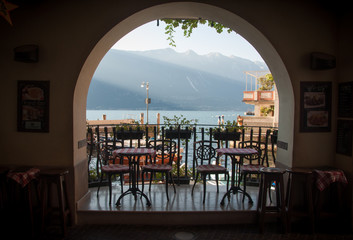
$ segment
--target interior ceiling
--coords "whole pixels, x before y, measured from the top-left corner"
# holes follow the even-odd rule
[[[325,10],[334,14],[338,17],[342,17],[349,12],[350,9],[352,9],[352,6],[351,1],[343,0],[315,0],[316,3]]]
[[[349,11],[347,10],[352,9],[351,2],[352,1],[346,0],[311,0],[316,4],[321,8],[326,9],[324,10],[332,13],[339,17],[344,15]],[[46,1],[43,0],[6,0],[21,7],[31,7]],[[306,1],[304,2],[309,2],[310,0],[304,0]]]

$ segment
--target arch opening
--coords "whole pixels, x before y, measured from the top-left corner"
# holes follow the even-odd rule
[[[293,139],[294,129],[294,95],[292,85],[287,71],[284,64],[276,50],[262,33],[245,20],[235,14],[224,9],[206,4],[185,2],[183,3],[171,3],[159,5],[146,9],[132,15],[118,24],[105,35],[95,46],[86,60],[82,68],[75,87],[73,113],[73,118],[74,166],[86,158],[86,152],[81,149],[77,149],[76,143],[85,138],[86,106],[88,91],[92,77],[101,60],[115,43],[132,30],[148,22],[162,18],[194,18],[211,19],[221,23],[237,32],[249,42],[260,54],[268,66],[276,82],[278,92],[279,104],[279,140],[288,144],[287,149],[278,148],[277,155],[278,162],[287,166],[292,166]]]

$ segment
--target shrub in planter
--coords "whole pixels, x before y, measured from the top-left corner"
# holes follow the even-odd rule
[[[215,132],[214,132],[213,136],[215,140],[233,140],[237,141],[240,140],[240,132],[225,132],[217,131]]]
[[[142,139],[144,134],[144,131],[140,129],[140,127],[137,122],[137,124],[135,125],[130,125],[124,124],[116,126],[116,138],[119,139]]]
[[[175,129],[169,129],[165,131],[165,135],[167,139],[174,139],[178,138],[183,139],[190,139],[192,131],[188,129],[189,130]]]
[[[216,129],[214,133],[213,134],[214,139],[217,140],[232,140],[236,141],[240,140],[240,135],[243,128],[244,130],[244,126],[238,126],[236,121],[234,119],[232,122],[228,120],[225,124],[221,125],[220,128]]]

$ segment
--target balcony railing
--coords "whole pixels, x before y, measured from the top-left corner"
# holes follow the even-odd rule
[[[121,147],[146,147],[147,142],[156,139],[171,139],[177,142],[177,152],[173,166],[173,171],[174,179],[177,184],[188,184],[190,180],[195,180],[196,172],[196,166],[193,151],[194,142],[202,140],[216,141],[218,147],[238,147],[238,143],[242,141],[249,141],[255,143],[262,143],[264,155],[265,164],[270,165],[275,161],[276,150],[274,140],[276,136],[272,134],[278,131],[274,128],[250,126],[245,127],[236,133],[232,132],[217,125],[198,125],[192,128],[184,127],[179,127],[175,129],[160,125],[143,125],[142,127],[138,125],[126,125],[125,123],[124,128],[113,125],[87,126],[87,142],[89,184],[91,186],[96,186],[101,176],[101,169],[102,164],[106,164],[107,158],[113,149]],[[224,157],[222,164],[230,167],[230,159]],[[162,154],[161,162],[165,161]]]
[[[274,101],[275,99],[275,91],[244,91],[243,94],[243,101]]]

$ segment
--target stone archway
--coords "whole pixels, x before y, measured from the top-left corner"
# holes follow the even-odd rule
[[[179,3],[170,3],[159,5],[145,9],[132,15],[118,24],[105,35],[96,45],[86,60],[82,68],[76,84],[74,96],[73,109],[73,131],[74,166],[86,159],[86,152],[84,148],[77,149],[77,143],[85,138],[86,105],[88,89],[94,72],[98,66],[100,61],[113,45],[125,35],[134,29],[148,22],[162,18],[197,18],[210,19],[219,22],[232,29],[241,35],[256,48],[269,67],[275,79],[279,95],[279,139],[289,145],[286,150],[279,148],[277,155],[278,162],[287,166],[291,166],[292,162],[294,123],[294,97],[293,88],[290,80],[289,75],[281,58],[269,41],[264,35],[247,21],[233,13],[221,8],[206,4],[186,2]],[[87,179],[77,177],[75,185],[78,186]],[[82,165],[81,170],[77,168],[76,172],[81,171],[87,174],[87,170]]]

